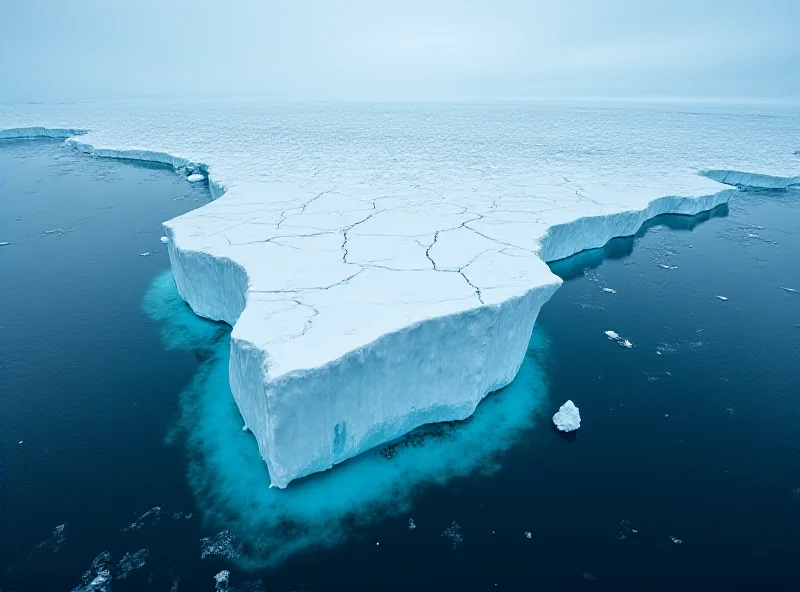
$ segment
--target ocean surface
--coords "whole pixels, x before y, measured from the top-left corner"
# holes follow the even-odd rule
[[[228,569],[231,590],[584,589],[798,589],[800,579],[793,562],[800,553],[800,335],[800,192],[746,192],[714,211],[694,217],[668,216],[655,219],[638,234],[551,265],[566,282],[543,308],[519,377],[508,387],[488,397],[466,422],[429,427],[282,490],[268,489],[266,470],[227,390],[228,327],[196,318],[176,294],[159,223],[209,201],[208,187],[188,184],[169,168],[84,156],[56,141],[0,140],[0,243],[3,297],[0,301],[0,589],[5,590],[81,590],[107,569],[113,590],[214,590],[216,575]],[[555,432],[549,418],[569,398],[580,408],[583,424],[570,438]],[[631,342],[630,349],[603,334],[609,329]]]

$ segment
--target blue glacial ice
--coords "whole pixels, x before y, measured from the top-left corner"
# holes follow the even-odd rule
[[[166,107],[155,104],[0,107],[0,128],[18,136],[22,127],[40,125],[60,132],[78,124],[90,132],[67,140],[73,147],[98,156],[158,161],[208,176],[214,202],[164,224],[170,258],[179,293],[198,315],[231,324],[229,383],[246,427],[254,436],[273,485],[284,489],[293,479],[328,468],[424,424],[467,418],[487,394],[508,384],[520,369],[539,309],[561,284],[546,263],[636,232],[645,221],[659,214],[695,214],[726,202],[735,191],[722,186],[786,187],[797,182],[793,141],[800,125],[792,114],[771,118],[708,112],[701,117],[681,111],[549,108],[530,106],[260,106],[256,104],[198,103]]]

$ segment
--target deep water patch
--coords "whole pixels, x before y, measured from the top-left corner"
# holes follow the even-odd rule
[[[185,438],[189,459],[188,478],[209,533],[224,532],[230,552],[224,555],[245,570],[273,566],[299,551],[315,546],[332,546],[346,537],[348,532],[409,508],[415,491],[426,485],[441,485],[456,477],[479,473],[490,474],[499,468],[503,454],[533,426],[547,391],[541,364],[548,345],[546,337],[536,330],[519,374],[512,384],[484,400],[473,415],[465,421],[425,426],[380,449],[375,449],[324,472],[300,480],[284,490],[269,489],[269,477],[252,435],[242,430],[243,422],[229,389],[228,376],[230,333],[228,326],[201,319],[180,299],[170,272],[163,273],[153,281],[144,299],[144,309],[152,318],[162,323],[162,336],[167,347],[196,351],[201,363],[191,385],[181,394],[181,416],[178,430]]]

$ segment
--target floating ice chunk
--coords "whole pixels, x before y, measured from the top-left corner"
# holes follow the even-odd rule
[[[23,440],[21,440],[17,443],[20,445],[23,444]]]
[[[416,527],[416,526],[413,519],[409,519],[408,529],[411,530],[415,529]]]
[[[152,253],[149,251],[147,251],[139,254],[141,255],[139,256],[143,257],[147,257],[151,255]]]
[[[727,301],[728,299],[726,296],[716,295],[715,298],[722,301]]]
[[[668,264],[661,263],[659,265],[661,268],[670,270],[677,269],[677,266],[668,265]]]
[[[608,330],[603,333],[610,339],[617,340],[619,340],[620,338],[619,334],[614,331],[610,330]]]
[[[524,533],[526,538],[531,539],[532,537],[532,533],[529,531],[525,531],[525,533]]]
[[[459,544],[463,542],[463,536],[460,527],[458,523],[454,521],[443,533],[442,536],[447,538],[451,540],[452,546],[455,549]]]
[[[188,175],[187,180],[188,182],[193,183],[199,182],[205,180],[205,177],[201,174],[195,173]]]
[[[615,294],[616,292],[616,290],[607,287],[603,287],[601,290],[606,293]]]
[[[249,431],[249,427],[248,429],[247,425],[243,425],[241,429],[241,431],[246,433],[247,432]]]
[[[557,428],[561,431],[567,432],[577,430],[580,426],[580,417],[579,410],[570,399],[564,404],[562,405],[557,413],[553,417],[553,422]]]
[[[623,339],[625,340],[620,340],[619,343],[622,346],[628,348],[632,348],[633,346],[632,342],[631,342],[627,339]]]
[[[6,246],[10,246],[11,244],[12,243],[7,241],[4,241],[0,242],[0,247]]]
[[[759,235],[754,233],[749,233],[746,235],[750,238],[759,238]]]
[[[168,237],[166,236],[161,236],[160,239],[161,243],[166,244],[168,243]]]
[[[682,540],[677,538],[673,536],[670,536],[670,540],[671,539],[673,543],[678,544],[682,544],[683,542]]]
[[[214,576],[215,582],[215,590],[220,591],[229,589],[228,588],[230,573],[228,570],[222,570]]]
[[[796,292],[796,290],[792,288],[786,287],[779,288],[789,293],[795,294]]]

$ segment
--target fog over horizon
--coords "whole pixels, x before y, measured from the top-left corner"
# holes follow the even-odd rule
[[[796,39],[800,3],[795,0],[687,0],[637,2],[632,0],[541,0],[368,2],[363,0],[278,2],[251,0],[176,0],[167,4],[150,0],[128,3],[93,0],[1,0],[0,37],[0,103],[195,97],[289,100],[424,101],[560,98],[662,99],[797,102],[800,98],[800,44]]]

